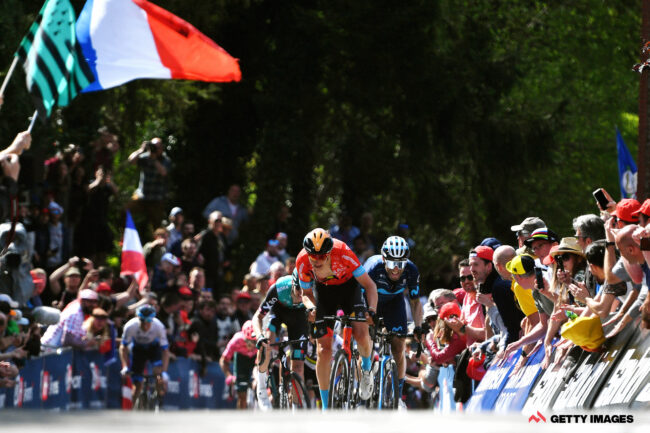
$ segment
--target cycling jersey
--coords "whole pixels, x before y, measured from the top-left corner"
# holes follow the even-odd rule
[[[229,362],[233,357],[236,352],[243,356],[250,358],[254,358],[257,354],[257,350],[255,346],[249,347],[246,342],[247,341],[242,331],[238,331],[232,338],[226,347],[222,355],[225,360]]]
[[[420,274],[415,264],[408,259],[403,272],[397,281],[391,280],[387,272],[381,255],[374,255],[364,263],[364,267],[367,271],[370,277],[375,283],[377,287],[378,297],[378,304],[390,301],[394,296],[399,295],[403,296],[403,292],[408,289],[408,295],[411,300],[416,299],[419,295],[419,284]]]
[[[136,317],[128,321],[124,327],[122,341],[122,345],[130,345],[130,344],[142,346],[152,345],[156,343],[159,344],[162,349],[166,349],[168,346],[167,334],[164,325],[156,318],[154,318],[148,331],[144,331],[140,326],[140,319]]]
[[[288,275],[280,278],[275,283],[268,291],[264,300],[259,308],[260,316],[264,317],[267,313],[273,309],[274,305],[278,304],[291,309],[300,309],[304,308],[303,303],[294,304],[291,294],[292,288],[292,275]]]
[[[305,249],[302,250],[297,257],[296,264],[301,287],[304,289],[311,289],[316,281],[323,285],[341,285],[345,283],[353,277],[357,278],[364,274],[366,271],[353,251],[343,242],[337,239],[333,239],[334,245],[330,254],[330,266],[333,274],[322,280],[317,279],[314,272]]]

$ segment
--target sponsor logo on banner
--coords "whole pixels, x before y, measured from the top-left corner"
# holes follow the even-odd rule
[[[24,381],[22,377],[19,375],[16,379],[16,383],[14,391],[14,407],[22,407],[24,395]]]
[[[199,380],[198,375],[194,370],[190,370],[189,373],[189,396],[192,398],[198,398],[199,396]]]
[[[99,389],[103,387],[102,384],[102,378],[100,370],[96,364],[95,362],[91,362],[90,365],[91,377],[92,375],[91,382],[91,387],[94,391],[98,391]]]
[[[200,396],[203,397],[211,398],[213,395],[213,385],[211,384],[200,384],[199,391]]]
[[[170,394],[178,394],[180,391],[180,382],[178,381],[169,380],[167,386],[167,393]]]
[[[71,392],[73,380],[72,369],[72,365],[68,364],[66,368],[65,383],[65,389],[67,394],[70,394]]]
[[[47,401],[49,395],[50,379],[50,375],[48,371],[43,371],[41,375],[41,400],[43,401]]]

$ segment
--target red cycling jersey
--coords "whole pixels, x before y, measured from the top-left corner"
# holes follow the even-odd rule
[[[322,281],[316,278],[307,253],[303,248],[296,259],[296,268],[302,289],[311,289],[315,280],[324,285],[339,285],[343,284],[352,278],[362,276],[366,271],[353,251],[343,242],[337,239],[333,239],[334,245],[330,254],[330,261],[332,275]]]

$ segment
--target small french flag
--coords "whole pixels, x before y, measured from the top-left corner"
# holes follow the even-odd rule
[[[142,245],[137,231],[131,215],[129,211],[126,212],[126,223],[123,240],[121,260],[121,275],[128,274],[133,274],[139,285],[139,292],[144,291],[149,279],[145,262]]]
[[[132,80],[142,78],[167,79],[184,79],[217,82],[240,81],[241,77],[238,61],[192,25],[162,8],[145,0],[87,0],[76,24],[76,34],[84,56],[97,79],[82,91],[86,92],[101,90],[121,85]]]

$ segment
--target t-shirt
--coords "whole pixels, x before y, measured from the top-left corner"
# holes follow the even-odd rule
[[[372,280],[376,283],[379,303],[386,302],[392,299],[397,295],[403,296],[403,292],[407,290],[409,299],[413,300],[419,297],[419,283],[420,275],[417,266],[408,259],[403,272],[397,280],[393,281],[388,275],[381,255],[375,255],[367,259],[363,266]]]
[[[169,345],[165,328],[161,321],[156,318],[152,320],[150,330],[144,331],[140,326],[140,319],[136,317],[127,322],[124,327],[122,339],[122,345],[128,345],[132,344],[139,345],[149,345],[153,343],[158,343],[162,349],[166,349]]]
[[[361,265],[359,260],[352,250],[343,242],[337,239],[333,239],[334,245],[330,254],[330,263],[332,274],[323,280],[318,280],[320,284],[329,285],[342,285],[353,277],[357,278],[366,273],[365,268]],[[301,287],[304,289],[312,289],[316,278],[308,258],[308,254],[304,248],[297,257],[296,264]]]
[[[632,280],[624,266],[623,258],[621,256],[612,269],[612,273],[618,278],[622,281],[631,283],[633,289],[637,291],[641,290],[641,284],[635,284]]]
[[[535,304],[532,294],[532,290],[526,290],[521,286],[514,280],[512,280],[511,288],[514,293],[518,303],[523,313],[527,316],[532,314],[537,313],[538,310]]]
[[[552,314],[554,307],[554,302],[550,299],[545,296],[536,289],[533,289],[531,295],[535,303],[537,311],[545,313],[550,316]]]

